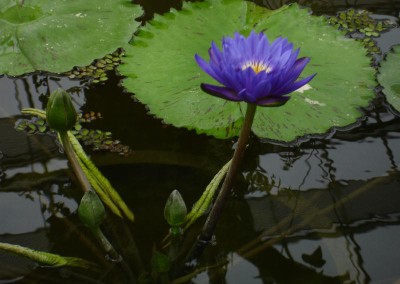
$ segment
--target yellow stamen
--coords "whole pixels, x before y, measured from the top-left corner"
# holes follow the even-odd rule
[[[272,69],[270,66],[263,64],[265,63],[260,62],[248,61],[250,62],[246,62],[242,67],[242,70],[244,70],[248,68],[252,68],[255,73],[258,74],[259,72],[266,71],[264,72],[269,73],[273,70]]]

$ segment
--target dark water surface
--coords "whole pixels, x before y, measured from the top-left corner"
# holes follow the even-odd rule
[[[215,239],[200,258],[186,264],[186,268],[178,270],[177,276],[193,273],[185,283],[400,283],[400,118],[391,110],[378,89],[376,98],[364,112],[365,117],[356,128],[346,131],[338,131],[325,139],[312,139],[299,145],[288,146],[276,145],[253,138],[245,158],[241,173],[216,230]],[[126,224],[110,216],[103,228],[117,249],[123,253],[130,270],[135,274],[151,269],[151,257],[154,247],[158,247],[169,228],[163,217],[163,207],[168,196],[174,188],[180,191],[189,207],[195,202],[214,175],[231,156],[233,141],[225,141],[164,125],[158,120],[146,115],[145,107],[132,99],[119,85],[120,76],[114,75],[103,85],[90,85],[85,82],[44,74],[35,74],[19,78],[0,77],[0,241],[69,256],[81,257],[108,267],[94,272],[65,268],[60,269],[41,267],[23,258],[0,252],[0,283],[135,283],[123,268],[105,263],[104,255],[89,231],[80,224],[76,212],[81,193],[54,138],[47,135],[28,135],[14,130],[14,122],[21,117],[20,110],[27,107],[44,108],[47,91],[59,87],[76,89],[73,96],[76,106],[83,111],[101,112],[103,118],[90,123],[90,127],[112,132],[114,137],[134,150],[127,158],[114,153],[88,151],[97,165],[118,191],[135,214],[135,224]],[[333,14],[337,11],[349,8],[367,9],[378,15],[387,15],[398,21],[400,1],[299,1],[319,14]],[[137,1],[147,9],[143,20],[150,19],[154,12],[163,13],[171,7],[180,8],[181,1]],[[379,44],[385,53],[391,45],[400,43],[400,29],[394,29],[381,36]],[[189,247],[201,226],[203,219],[187,233],[183,247]],[[254,1],[269,8],[276,8],[289,1],[264,1]]]

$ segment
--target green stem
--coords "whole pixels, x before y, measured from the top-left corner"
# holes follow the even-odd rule
[[[113,261],[119,262],[122,261],[122,258],[114,248],[112,245],[105,236],[99,227],[95,228],[91,228],[91,230],[92,232],[101,244],[104,250],[111,259]]]
[[[103,233],[100,227],[98,226],[99,227],[94,227],[90,228],[93,234],[97,239],[100,243],[103,249],[106,253],[106,259],[111,262],[114,263],[118,263],[123,270],[123,274],[126,275],[129,280],[128,283],[134,284],[138,282],[136,280],[137,278],[133,273],[131,269],[124,260],[122,256],[117,252],[109,241]]]
[[[251,128],[256,110],[257,105],[253,104],[247,104],[247,107],[244,124],[243,124],[237,144],[237,147],[234,153],[230,167],[220,191],[204,225],[199,237],[199,241],[204,242],[208,242],[211,238],[218,220],[222,212],[224,204],[228,197],[238,171],[246,149],[247,142],[251,132]]]
[[[63,131],[65,132],[59,132],[59,136],[64,149],[64,151],[71,166],[84,192],[88,192],[91,188],[91,186],[85,174],[80,166],[79,162],[70,142],[67,131]]]

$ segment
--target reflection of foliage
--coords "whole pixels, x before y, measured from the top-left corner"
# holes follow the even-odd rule
[[[307,254],[303,253],[302,256],[303,261],[317,268],[321,268],[326,262],[326,261],[323,257],[321,246],[318,246],[316,250],[312,253],[311,254]]]
[[[270,193],[270,192],[275,186],[279,189],[281,185],[279,180],[277,185],[275,181],[275,176],[271,176],[271,182],[269,179],[265,174],[265,170],[261,168],[260,168],[248,173],[245,178],[248,184],[249,184],[248,189],[249,192],[257,191],[261,191],[266,193]]]
[[[380,53],[380,50],[373,39],[373,37],[378,37],[380,33],[385,31],[389,29],[390,25],[388,22],[380,20],[379,21],[372,18],[370,12],[363,10],[359,10],[349,9],[349,10],[340,12],[335,16],[329,17],[329,22],[336,27],[345,30],[347,30],[349,35],[356,38],[363,43],[365,48],[371,53]]]
[[[112,71],[121,63],[122,50],[118,50],[111,54],[108,54],[101,59],[97,59],[91,64],[87,66],[83,67],[76,67],[72,70],[65,73],[69,78],[74,79],[76,78],[81,79],[89,79],[93,83],[97,83],[106,81],[108,79],[107,72]]]
[[[72,131],[75,137],[82,142],[85,146],[91,146],[93,150],[105,150],[118,153],[122,155],[128,154],[131,151],[129,147],[120,143],[120,141],[112,139],[112,133],[99,130],[85,128],[81,125],[84,123],[89,123],[96,119],[101,118],[101,114],[91,111],[91,112],[79,115],[79,120]],[[50,133],[50,130],[47,124],[43,119],[37,117],[33,117],[30,119],[22,119],[18,121],[16,125],[16,129],[20,131],[25,131],[31,134],[43,133]]]

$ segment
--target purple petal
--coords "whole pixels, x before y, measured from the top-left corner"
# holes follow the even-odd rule
[[[305,85],[313,79],[316,75],[317,74],[314,74],[310,76],[294,83],[290,86],[281,91],[281,93],[282,95],[291,93],[292,92],[300,88]]]
[[[291,55],[287,62],[286,61],[287,66],[293,66],[296,61],[298,55],[300,51],[299,47],[298,49],[294,50]]]
[[[281,80],[275,81],[281,85],[279,86],[273,86],[276,87],[273,94],[285,93],[289,93],[285,91],[287,90],[286,89],[290,88],[295,81],[299,76],[304,69],[307,64],[310,60],[310,58],[304,57],[297,60],[290,71],[285,71],[288,73],[284,73]]]
[[[296,80],[304,69],[307,64],[309,63],[310,59],[311,58],[306,57],[302,57],[304,58],[297,59],[294,64],[292,68],[289,76],[293,77],[294,79],[295,80]]]
[[[222,80],[220,78],[220,75],[212,68],[211,67],[208,62],[207,62],[201,57],[197,54],[195,54],[195,59],[197,63],[200,67],[204,71],[216,80],[218,81]]]
[[[210,61],[212,61],[217,64],[221,61],[221,52],[214,42],[211,43],[211,48],[209,50]]]
[[[211,95],[225,99],[232,101],[239,101],[241,100],[233,90],[226,87],[222,87],[208,84],[202,83],[200,86],[203,91]]]
[[[282,65],[286,65],[291,57],[292,53],[292,50],[288,50],[284,52],[281,56],[279,60],[279,63],[282,67]]]
[[[239,92],[238,96],[241,100],[246,102],[249,103],[256,103],[257,99],[256,97],[252,95],[253,94],[249,92],[245,89],[243,89],[243,90]]]
[[[267,107],[276,106],[280,106],[286,103],[290,98],[289,96],[279,96],[275,97],[271,96],[273,97],[267,97],[257,101],[258,102],[256,102],[258,106]]]
[[[255,96],[259,99],[267,97],[269,95],[270,95],[271,88],[271,84],[269,81],[265,80],[258,83],[254,90]]]
[[[293,44],[289,42],[286,38],[279,37],[270,43],[267,36],[263,32],[257,33],[253,31],[246,37],[236,32],[232,38],[227,36],[222,39],[222,49],[219,49],[213,41],[209,50],[210,61],[208,62],[196,54],[195,57],[198,65],[209,75],[219,82],[222,86],[216,86],[202,83],[201,87],[205,92],[218,97],[233,101],[244,101],[265,106],[283,105],[290,98],[286,94],[296,90],[311,81],[315,75],[310,76],[301,80],[297,80],[310,60],[309,58],[297,58],[299,54],[299,49],[294,49]]]
[[[281,53],[283,44],[285,43],[285,39],[281,37],[278,37],[272,44],[270,48],[270,53],[275,56],[279,56]]]
[[[255,54],[256,50],[259,40],[259,36],[253,31],[252,31],[249,36],[247,42],[248,43],[247,47],[247,51],[251,54]]]
[[[267,37],[266,36],[262,36],[264,37],[261,37],[260,42],[258,44],[255,54],[256,57],[261,57],[261,55],[264,55],[265,58],[265,53],[267,49],[268,51],[269,46],[269,42]]]

